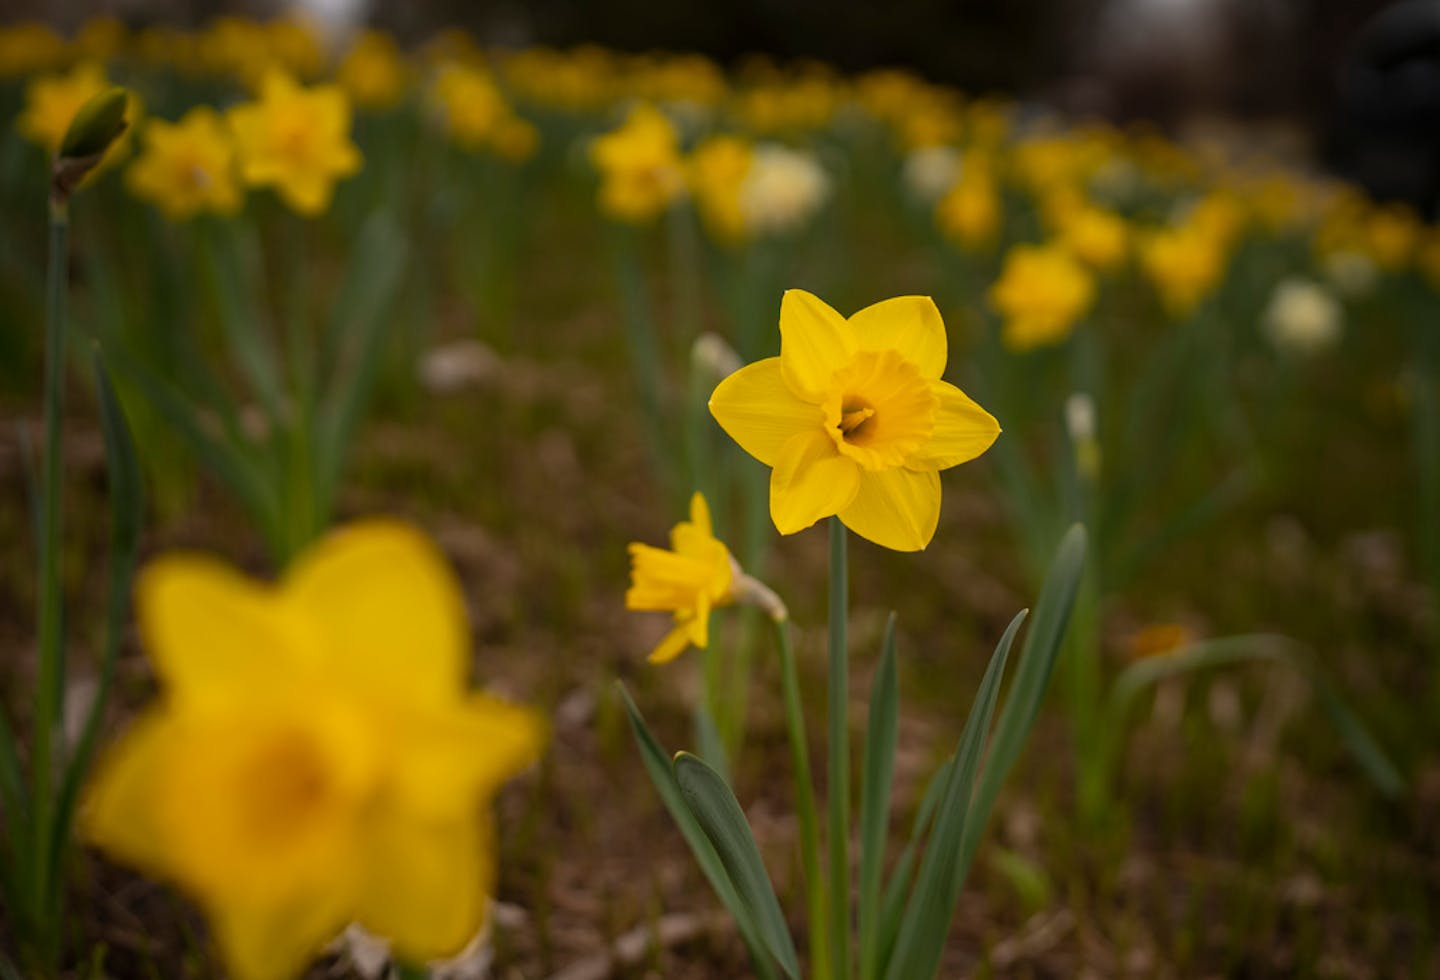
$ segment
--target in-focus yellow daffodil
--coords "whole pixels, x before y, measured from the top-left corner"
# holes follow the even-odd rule
[[[172,220],[184,220],[203,212],[231,215],[239,209],[242,199],[235,167],[235,150],[231,133],[215,110],[202,106],[190,110],[177,124],[151,118],[145,125],[142,136],[143,150],[126,173],[129,188],[138,196],[157,205]]]
[[[989,298],[991,306],[1004,317],[1001,341],[1012,351],[1025,351],[1063,341],[1069,334],[1076,321],[1088,313],[1094,302],[1096,289],[1093,277],[1062,245],[1016,245],[1006,256],[1001,276],[991,288]]]
[[[404,96],[409,78],[409,70],[397,44],[390,35],[374,30],[364,30],[357,36],[336,68],[335,80],[348,94],[356,106],[366,109],[383,111],[397,106]]]
[[[361,155],[350,138],[351,110],[345,92],[334,84],[303,88],[287,75],[272,70],[263,81],[259,99],[230,108],[228,117],[239,152],[242,178],[251,186],[272,186],[292,209],[307,216],[319,215],[329,207],[336,181],[356,173],[362,165]]]
[[[594,139],[590,145],[590,158],[601,174],[598,204],[604,214],[622,222],[643,223],[658,217],[685,191],[683,163],[678,150],[679,138],[674,126],[661,111],[647,104],[639,104],[632,109],[623,124],[617,129]]]
[[[239,980],[281,980],[299,975],[310,958],[351,921],[390,941],[399,956],[418,963],[456,953],[482,928],[495,878],[493,831],[487,804],[502,783],[535,760],[543,743],[543,724],[530,712],[467,689],[469,641],[460,586],[434,547],[417,531],[394,521],[369,521],[335,532],[300,557],[276,587],[250,581],[219,561],[199,556],[165,556],[144,570],[137,587],[139,631],[164,693],[102,759],[80,814],[86,837],[116,858],[181,887],[202,904],[231,976]]]
[[[834,514],[859,536],[901,552],[923,549],[934,537],[942,494],[938,472],[980,456],[1001,431],[995,419],[960,390],[942,379],[947,357],[947,335],[938,310],[929,297],[907,296],[879,302],[846,318],[809,292],[792,289],[784,294],[780,313],[781,355],[750,364],[721,382],[710,399],[711,414],[742,448],[771,468],[770,503],[771,517],[781,534],[792,534]]]
[[[690,505],[690,521],[677,523],[671,532],[671,548],[667,550],[636,542],[629,545],[631,564],[631,585],[626,594],[626,608],[637,611],[665,611],[673,614],[675,625],[649,656],[650,663],[670,662],[691,645],[703,649],[708,646],[708,627],[711,610],[733,602],[732,587],[740,571],[726,546],[714,536],[708,506],[701,493],[694,493]]]

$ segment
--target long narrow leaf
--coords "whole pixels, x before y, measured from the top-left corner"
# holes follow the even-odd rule
[[[959,874],[966,874],[1002,786],[1023,748],[1033,727],[1059,654],[1085,568],[1087,533],[1082,525],[1073,525],[1062,540],[1042,586],[1014,680],[998,719],[990,752],[972,804],[972,819],[967,821],[961,851]]]
[[[260,469],[238,446],[215,437],[201,424],[194,406],[168,382],[153,372],[148,366],[119,347],[107,350],[108,361],[123,373],[186,444],[202,465],[230,489],[269,533],[278,525],[279,506],[273,485],[265,480]]]
[[[393,221],[382,212],[368,220],[327,329],[326,340],[336,348],[335,363],[330,366],[332,382],[321,410],[315,444],[317,454],[316,497],[318,510],[326,516],[336,492],[354,431],[372,389],[385,339],[392,301],[400,283],[409,247]]]
[[[861,856],[859,918],[860,934],[860,977],[865,980],[875,977],[879,968],[878,941],[882,878],[898,729],[898,699],[895,642],[896,616],[892,613],[887,623],[880,662],[873,685],[864,747],[861,822]]]
[[[203,278],[213,295],[216,315],[232,357],[273,425],[285,417],[285,402],[277,353],[266,332],[266,321],[259,304],[254,301],[255,285],[246,274],[248,262],[236,236],[240,229],[218,228],[202,238],[200,247]]]
[[[955,754],[955,762],[949,773],[911,899],[901,924],[893,956],[885,973],[887,980],[922,980],[936,976],[958,897],[960,846],[975,784],[975,779],[993,715],[1009,651],[1028,610],[1015,615],[996,648],[974,700]]]
[[[787,975],[798,980],[800,976],[797,952],[758,848],[739,803],[722,777],[699,757],[682,752],[674,760],[674,771],[683,798],[713,846],[741,901],[747,908],[767,949],[775,958]]]
[[[625,687],[617,683],[632,731],[644,765],[656,789],[713,889],[734,919],[758,972],[764,977],[774,977],[774,969],[753,921],[738,894],[716,852],[683,798],[668,755],[648,727]]]
[[[909,840],[896,863],[886,887],[881,909],[878,946],[880,964],[889,963],[911,889],[919,846],[928,830],[955,761],[953,752],[932,777],[915,816]]]

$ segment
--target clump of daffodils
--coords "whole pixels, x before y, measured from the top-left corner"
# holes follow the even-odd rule
[[[656,218],[685,193],[685,174],[679,147],[679,134],[665,114],[653,106],[641,103],[632,109],[620,127],[593,140],[590,145],[590,158],[602,177],[597,201],[601,211],[608,217],[627,223],[646,223]]]
[[[781,534],[793,534],[832,514],[859,536],[896,551],[916,551],[928,546],[938,523],[941,495],[939,471],[976,458],[988,449],[1001,431],[995,419],[960,390],[942,379],[947,359],[947,335],[939,311],[929,297],[899,297],[874,304],[846,318],[811,293],[794,289],[785,292],[780,309],[781,354],[745,366],[719,383],[710,400],[710,410],[723,429],[750,454],[772,468],[769,499],[772,520]]]
[[[1304,355],[1313,354],[1334,346],[1340,338],[1343,327],[1343,310],[1335,296],[1322,285],[1307,279],[1292,277],[1277,283],[1263,314],[1263,325],[1269,339],[1279,350]]]
[[[746,228],[753,234],[760,236],[792,233],[798,230],[815,214],[828,198],[832,187],[829,177],[812,154],[777,144],[763,144],[755,148],[749,169],[739,189],[739,206]]]
[[[140,634],[164,692],[104,758],[84,802],[83,827],[90,840],[116,858],[179,886],[199,901],[235,980],[281,980],[299,975],[307,962],[352,921],[390,942],[401,958],[417,963],[457,954],[483,927],[495,878],[495,852],[488,803],[502,783],[537,759],[545,736],[536,715],[468,688],[469,638],[459,584],[432,545],[409,526],[373,520],[336,532],[296,560],[278,586],[256,583],[209,557],[175,555],[159,559],[142,574],[137,591]]]
[[[788,616],[783,603],[766,586],[745,574],[724,543],[715,537],[708,505],[700,493],[692,495],[689,520],[676,524],[671,532],[671,548],[664,549],[637,542],[630,543],[631,585],[625,596],[628,610],[671,612],[675,624],[648,657],[651,663],[661,664],[673,660],[692,645],[701,649],[708,647],[710,611],[739,602],[760,606],[774,619],[783,620]]]
[[[515,114],[492,75],[485,69],[459,61],[450,61],[439,67],[429,93],[430,102],[448,136],[459,145],[471,151],[488,150],[509,161],[520,162],[533,155],[539,143],[539,134],[532,125]]]
[[[216,111],[204,106],[191,109],[177,124],[155,119],[147,121],[142,132],[142,152],[126,173],[128,186],[135,195],[154,204],[171,220],[180,221],[204,212],[229,215],[239,210],[243,200],[236,169],[236,151],[230,131]]]
[[[1087,314],[1094,303],[1096,290],[1093,276],[1062,245],[1017,245],[1007,254],[1001,276],[989,292],[990,305],[1003,316],[1002,341],[1012,351],[1023,352],[1063,341],[1079,319]]]
[[[324,212],[329,206],[336,182],[359,171],[363,158],[350,138],[351,113],[349,99],[338,85],[328,84],[305,88],[281,71],[273,70],[264,75],[258,99],[232,107],[227,114],[238,150],[242,178],[249,186],[272,187],[292,210],[310,217]]]

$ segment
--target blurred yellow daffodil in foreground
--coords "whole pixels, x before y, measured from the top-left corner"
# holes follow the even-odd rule
[[[184,220],[206,211],[226,215],[235,213],[240,207],[242,198],[235,169],[235,150],[233,140],[219,115],[209,107],[201,106],[190,110],[177,124],[155,119],[148,120],[143,131],[143,151],[126,173],[129,188],[138,196],[155,204],[172,220]]]
[[[995,419],[960,390],[942,379],[947,359],[947,336],[939,311],[929,297],[907,296],[879,302],[846,318],[809,292],[791,289],[784,294],[780,311],[781,355],[749,364],[720,383],[709,402],[713,416],[744,449],[772,469],[770,488],[770,515],[781,534],[795,533],[833,514],[858,535],[896,551],[922,550],[932,538],[938,522],[941,493],[938,471],[973,459],[989,448],[1001,430]]]
[[[535,760],[543,744],[543,725],[532,713],[468,689],[469,645],[461,589],[438,552],[416,531],[399,523],[371,520],[334,533],[301,556],[275,588],[249,580],[215,559],[189,555],[164,556],[144,571],[137,588],[140,633],[164,694],[103,759],[81,814],[86,837],[116,858],[182,887],[200,901],[235,980],[279,980],[297,975],[325,943],[353,921],[390,941],[400,957],[417,962],[455,954],[482,928],[496,872],[488,801],[502,783]]]
[[[273,187],[292,209],[309,217],[325,212],[331,200],[335,182],[359,171],[363,159],[350,137],[351,113],[348,99],[341,87],[331,84],[304,88],[283,72],[273,71],[264,76],[259,99],[229,109],[229,121],[239,150],[242,176],[248,185]]]

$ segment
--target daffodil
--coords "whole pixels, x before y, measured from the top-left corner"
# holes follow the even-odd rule
[[[212,109],[202,106],[191,110],[177,124],[155,119],[148,120],[143,131],[143,150],[126,174],[128,185],[136,195],[155,204],[172,220],[183,220],[205,211],[231,215],[239,209],[242,199],[235,170],[235,150],[232,136],[219,115]]]
[[[998,237],[1003,216],[1000,194],[989,164],[983,156],[974,153],[965,155],[954,184],[939,200],[935,209],[935,220],[942,233],[968,251],[976,252],[991,248]]]
[[[710,409],[717,421],[745,450],[771,468],[770,512],[780,534],[794,533],[834,514],[852,531],[882,546],[907,552],[925,548],[937,527],[941,495],[939,471],[978,457],[992,444],[1001,429],[993,417],[956,387],[942,380],[947,358],[947,335],[939,312],[930,297],[904,296],[877,303],[846,318],[809,292],[792,289],[783,294],[780,313],[781,354],[749,365],[722,381],[711,396]]]
[[[387,34],[372,29],[363,31],[357,36],[336,69],[336,82],[346,91],[357,106],[374,110],[388,110],[398,105],[404,96],[409,78],[409,70],[394,39]]]
[[[489,148],[505,159],[516,163],[533,155],[540,136],[533,126],[515,115],[492,75],[482,67],[459,61],[449,61],[441,66],[430,89],[429,98],[434,111],[450,138],[464,148],[474,151]]]
[[[674,126],[662,112],[650,105],[641,104],[634,107],[620,127],[593,140],[590,145],[590,158],[602,176],[598,200],[601,211],[611,218],[630,223],[644,223],[661,215],[685,190],[683,163],[679,153],[679,138]]]
[[[181,887],[202,904],[231,976],[239,980],[279,980],[298,976],[309,959],[352,921],[389,940],[400,956],[416,963],[456,953],[483,927],[496,872],[489,800],[503,782],[535,760],[543,742],[542,725],[530,712],[467,689],[469,646],[461,589],[441,557],[419,533],[396,522],[370,521],[335,532],[297,560],[277,587],[253,582],[216,560],[199,556],[165,556],[144,570],[136,590],[141,637],[164,692],[102,760],[81,811],[85,836],[116,858]]]
[[[664,611],[673,613],[675,625],[649,656],[651,663],[667,663],[692,645],[702,649],[708,646],[708,628],[711,610],[734,601],[733,585],[738,574],[738,567],[726,546],[714,536],[708,506],[702,494],[694,493],[690,505],[690,521],[678,523],[671,531],[671,548],[667,550],[636,542],[629,545],[632,583],[626,595],[626,608],[638,611]]]
[[[989,302],[1005,318],[1001,341],[1012,351],[1025,351],[1063,341],[1069,334],[1075,322],[1089,311],[1095,299],[1095,284],[1091,275],[1062,245],[1017,245],[1007,255],[1001,275],[990,291]]]
[[[1143,239],[1139,251],[1140,264],[1154,285],[1167,312],[1177,319],[1187,316],[1215,289],[1224,274],[1227,255],[1224,243],[1194,226],[1187,225],[1176,228],[1158,231]]]
[[[754,153],[749,142],[736,136],[718,135],[709,138],[697,146],[690,156],[687,170],[691,192],[705,227],[712,237],[725,244],[736,244],[746,236],[746,223],[741,198],[742,185],[751,169]]]
[[[239,151],[242,178],[251,186],[272,186],[292,209],[307,216],[319,215],[328,208],[336,181],[356,173],[362,165],[361,155],[350,138],[351,111],[346,93],[335,84],[303,88],[286,74],[272,70],[262,82],[259,99],[230,108],[228,117]]]
[[[1128,228],[1124,219],[1115,213],[1096,206],[1082,204],[1058,216],[1058,233],[1061,241],[1069,251],[1092,269],[1102,272],[1112,271],[1125,260],[1128,247]]]

